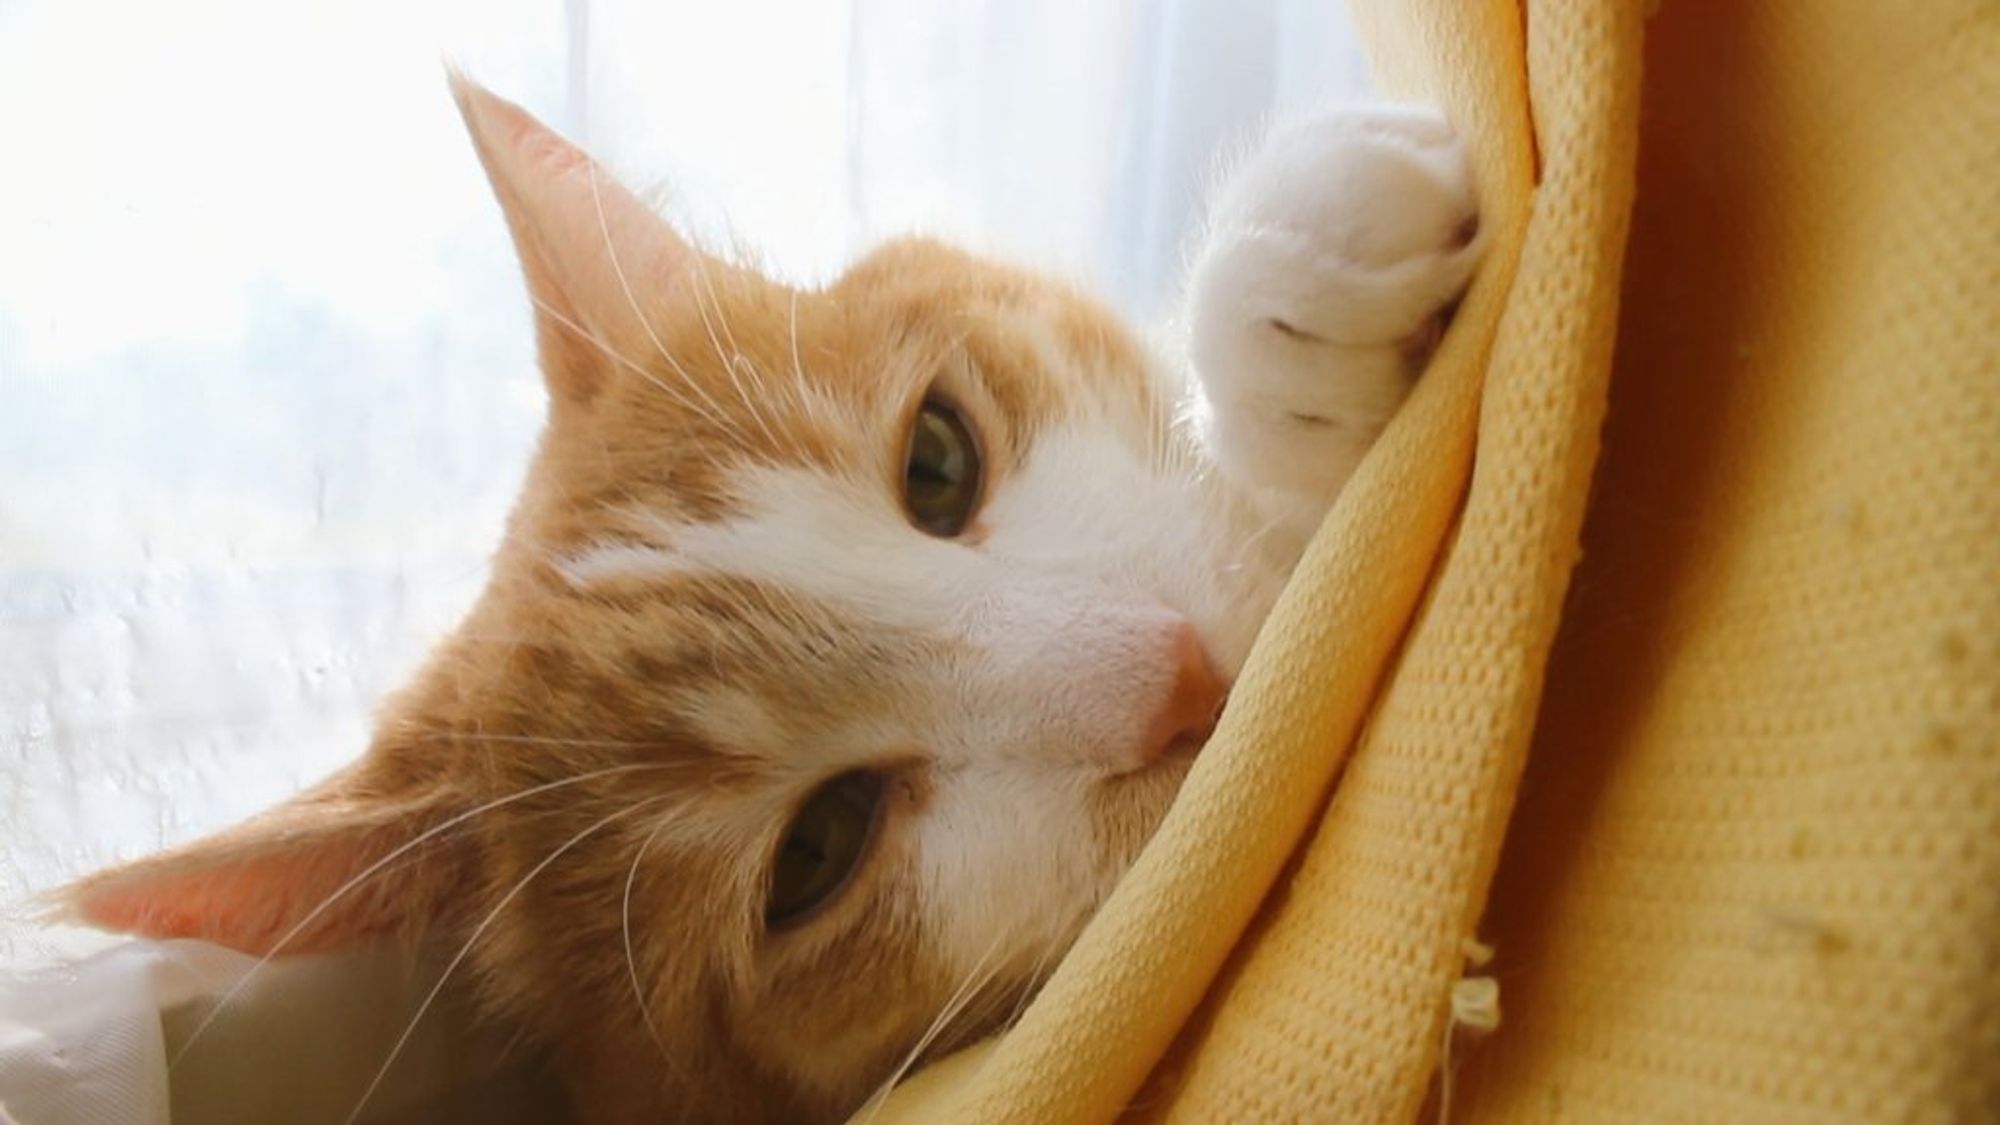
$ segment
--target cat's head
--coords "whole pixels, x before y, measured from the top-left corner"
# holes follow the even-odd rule
[[[72,898],[85,918],[146,934],[206,937],[252,951],[330,949],[386,933],[421,933],[449,954],[467,944],[491,1003],[544,1038],[607,1120],[626,1112],[814,1119],[848,1110],[915,1052],[935,1052],[1003,1019],[1053,964],[1156,826],[1207,729],[1247,637],[1228,617],[1229,572],[1172,395],[1119,324],[1066,287],[920,240],[887,245],[824,289],[791,289],[697,251],[586,157],[520,110],[461,80],[455,90],[512,232],[534,302],[551,418],[481,602],[414,683],[389,705],[367,756],[315,790],[219,837],[83,881]]]

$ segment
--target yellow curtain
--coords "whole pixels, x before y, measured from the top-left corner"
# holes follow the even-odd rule
[[[1356,0],[1381,78],[1393,92],[1441,102],[1472,138],[1494,250],[1430,374],[1333,511],[1261,641],[1222,726],[1161,832],[1014,1031],[925,1071],[864,1116],[877,1122],[1408,1121],[1430,1112],[1462,1120],[1973,1120],[2000,1114],[2000,118],[2000,7],[1988,0],[1527,0]]]

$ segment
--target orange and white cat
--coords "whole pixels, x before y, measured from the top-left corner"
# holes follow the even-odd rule
[[[1401,400],[1477,258],[1475,197],[1459,142],[1434,112],[1381,108],[1325,114],[1276,132],[1220,191],[1188,287],[1182,358],[1156,360],[1115,317],[1064,285],[923,240],[890,242],[823,289],[792,289],[697,250],[586,157],[517,107],[454,75],[453,89],[515,241],[535,308],[550,419],[481,600],[385,713],[364,757],[303,795],[219,836],[88,878],[67,892],[73,912],[100,925],[158,936],[202,937],[255,953],[320,951],[398,935],[465,958],[490,1017],[518,1027],[560,1065],[581,1121],[838,1121],[912,1061],[940,1054],[1004,1022],[1052,967],[1160,821],[1305,539]]]

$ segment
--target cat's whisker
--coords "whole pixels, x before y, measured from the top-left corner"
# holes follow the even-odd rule
[[[715,321],[712,326],[705,315],[703,319],[711,337],[711,343],[716,347],[718,358],[722,358],[722,346],[715,342],[716,329],[720,329],[721,336],[727,341],[729,354],[740,356],[742,352],[728,324],[727,319],[707,268],[707,262],[703,261],[697,265],[698,276],[715,311]]]
[[[1244,538],[1230,557],[1226,569],[1232,572],[1241,570],[1252,551],[1266,535],[1282,525],[1282,518],[1274,517],[1262,523],[1254,532]]]
[[[1161,461],[1157,428],[1151,424],[1151,419],[1149,418],[1143,437],[1143,453],[1142,462],[1145,469],[1150,472],[1157,472]]]
[[[1160,468],[1163,475],[1174,477],[1186,477],[1193,464],[1192,456],[1193,446],[1186,431],[1177,425],[1172,406],[1168,404],[1162,406],[1158,413],[1157,421],[1164,450],[1164,457]]]
[[[738,377],[738,361],[745,358],[732,337],[727,352],[717,332],[716,321],[722,319],[721,303],[716,294],[706,258],[697,256],[694,272],[697,284],[694,294],[694,305],[718,362],[722,365],[738,397],[774,449],[783,449],[783,444],[772,430],[751,395]],[[716,307],[716,316],[712,320],[709,309],[710,303]],[[725,321],[722,326],[723,334],[729,334]]]
[[[588,179],[601,237],[611,266],[631,312],[637,319],[660,356],[703,401],[710,410],[701,412],[712,423],[735,434],[741,440],[742,434],[727,422],[726,415],[696,379],[674,358],[654,328],[650,319],[639,306],[610,234],[595,162],[587,162]],[[664,391],[667,385],[647,372],[633,367]],[[683,405],[692,406],[676,396]]]
[[[1002,943],[998,937],[968,973],[965,979],[907,1055],[877,1097],[884,1098],[909,1072],[934,1044],[984,992],[1004,966],[1003,961],[993,958]],[[881,1102],[877,1100],[874,1112],[878,1111]]]
[[[1040,988],[1045,984],[1050,973],[1050,963],[1057,959],[1067,951],[1067,946],[1050,943],[1036,960],[1033,970],[1024,980],[1020,992],[1006,1018],[995,1027],[996,1033],[1010,1030],[1017,1025],[1026,1009],[1039,994]],[[993,1062],[990,1056],[981,1065],[981,1072]]]
[[[742,352],[733,352],[725,366],[732,383],[747,410],[774,450],[797,455],[801,447],[796,435],[783,429],[781,416],[771,409],[777,397],[763,371],[751,356]]]
[[[756,397],[769,398],[774,397],[762,373],[753,360],[747,354],[736,352],[727,366],[731,374],[732,383],[737,383],[737,375],[739,371],[746,377]],[[796,454],[799,448],[798,441],[779,436],[770,424],[763,409],[753,404],[754,399],[752,394],[743,390],[739,382],[738,388],[754,420],[770,442],[774,450]]]
[[[653,1017],[639,977],[632,938],[631,914],[634,885],[644,856],[667,822],[663,819],[651,829],[636,848],[633,860],[624,884],[621,908],[621,933],[630,982],[632,986],[634,998],[649,1034],[659,1048],[663,1063],[671,1069],[678,1069]]]
[[[504,743],[562,748],[605,749],[655,749],[663,744],[658,741],[605,739],[558,736],[506,735],[474,732],[450,732],[445,738],[471,741]],[[670,768],[680,763],[646,763],[645,768]]]
[[[741,440],[741,434],[726,418],[718,415],[711,400],[709,410],[682,395],[652,372],[611,347],[607,342],[565,315],[538,296],[530,294],[531,302],[546,316],[601,351],[604,355],[659,389],[681,407],[699,416]],[[699,394],[699,385],[668,356],[668,361]]]
[[[789,294],[788,325],[789,349],[796,385],[802,387],[806,385],[807,380],[802,363],[798,330],[798,311],[799,291],[794,287]]]
[[[1164,475],[1168,469],[1173,445],[1169,419],[1163,417],[1158,409],[1149,410],[1148,440],[1149,448],[1149,460],[1148,469],[1155,474]]]
[[[1016,1025],[1028,1005],[1037,994],[1051,963],[1066,948],[1057,944],[1049,944],[1037,958],[1031,973],[1026,979],[1021,991],[1005,1021],[1000,1025],[1004,1029]]]
[[[1182,476],[1188,453],[1188,447],[1175,403],[1166,396],[1159,396],[1149,402],[1151,433],[1155,454],[1151,467],[1157,474],[1176,477]]]
[[[909,1052],[866,1102],[866,1117],[856,1114],[862,1125],[870,1125],[891,1092],[943,1032],[998,974],[1005,962],[994,959],[1007,935],[1004,931],[999,933],[967,972],[963,980]]]
[[[486,931],[512,901],[538,876],[583,840],[607,826],[665,798],[663,794],[642,800],[597,820],[561,844],[511,887],[482,919],[447,965],[423,1000],[356,1103],[346,1120],[346,1125],[353,1125],[409,1041],[420,1021],[433,1005],[454,973]]]
[[[761,425],[766,421],[765,405],[778,397],[764,372],[750,355],[742,350],[731,330],[726,308],[717,295],[704,265],[698,272],[713,306],[716,324],[731,354],[729,364],[733,373],[739,366],[756,397],[755,402],[747,395],[745,401]],[[766,432],[776,447],[785,448],[784,442],[767,427]],[[790,448],[795,454],[800,448],[795,437],[790,443]],[[796,290],[792,290],[794,313],[796,309]],[[795,389],[791,397],[796,400]]]
[[[220,998],[189,1034],[169,1060],[169,1073],[179,1063],[226,1008],[275,958],[333,906],[374,876],[432,839],[480,816],[524,799],[580,783],[630,772],[672,768],[675,763],[632,763],[588,772],[535,786],[483,804],[441,822],[387,853],[344,882],[284,933]]]
[[[811,381],[804,369],[799,335],[798,312],[801,291],[795,287],[789,289],[787,320],[787,349],[790,360],[792,379],[789,383],[779,381],[783,396],[794,419],[812,419],[816,413],[814,406]],[[795,428],[795,445],[800,443],[799,428]]]

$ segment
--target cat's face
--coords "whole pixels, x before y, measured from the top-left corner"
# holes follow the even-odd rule
[[[823,290],[795,291],[698,254],[575,151],[512,106],[465,86],[460,99],[523,256],[551,392],[551,420],[482,601],[422,676],[390,706],[367,758],[317,791],[222,838],[83,883],[77,900],[94,920],[153,933],[208,936],[250,949],[323,948],[386,930],[422,930],[449,950],[467,941],[490,998],[552,1043],[604,1120],[681,1110],[706,1119],[837,1117],[917,1052],[939,1050],[1006,1018],[1064,949],[1163,816],[1255,629],[1238,604],[1270,579],[1218,525],[1223,501],[1197,471],[1170,396],[1118,324],[1064,288],[921,241],[890,245]]]
[[[1162,815],[1220,700],[1221,684],[1194,619],[1205,596],[1181,540],[1200,510],[1143,357],[1103,315],[1058,288],[926,243],[880,250],[826,291],[799,295],[713,263],[689,282],[690,303],[660,302],[635,362],[559,413],[517,519],[494,595],[466,632],[532,640],[532,654],[473,640],[446,650],[460,675],[421,715],[471,706],[469,718],[534,738],[619,741],[588,756],[591,769],[670,759],[675,770],[619,778],[596,798],[524,803],[496,892],[598,817],[658,799],[583,842],[521,892],[516,929],[534,931],[532,966],[601,962],[617,972],[582,1021],[618,1007],[640,1018],[622,949],[627,916],[646,1009],[677,1058],[704,1049],[664,1026],[698,1011],[701,1036],[722,1030],[764,1072],[849,1106],[912,1050],[942,1009],[967,1005],[945,1042],[1005,1015],[1089,916]],[[524,781],[553,782],[582,763],[553,753]],[[643,1028],[630,1041],[657,1055]]]

